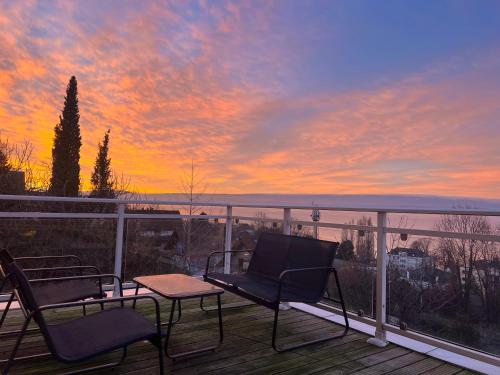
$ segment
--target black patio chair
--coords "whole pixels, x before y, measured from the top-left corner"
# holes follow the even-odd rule
[[[59,256],[25,257],[17,258],[13,258],[6,249],[0,250],[0,274],[3,278],[3,282],[0,286],[0,294],[10,279],[10,275],[7,271],[9,264],[15,261],[36,261],[59,260],[66,259],[77,260],[78,265],[57,267],[25,268],[22,270],[26,273],[42,274],[46,272],[54,273],[61,272],[76,272],[80,274],[70,276],[30,279],[33,291],[41,305],[45,305],[78,301],[92,298],[99,299],[106,297],[103,287],[103,280],[107,280],[111,279],[116,280],[119,287],[120,296],[123,296],[121,279],[115,275],[109,274],[102,274],[96,266],[82,266],[79,258],[73,255]],[[15,291],[11,289],[9,298],[0,318],[0,330],[3,325],[12,303],[15,299]],[[8,331],[0,332],[0,337],[21,333],[19,329]],[[84,275],[83,272],[89,270],[94,273]],[[83,314],[86,315],[86,308],[83,304]],[[31,329],[27,332],[33,332],[38,331],[38,329]]]
[[[2,371],[4,375],[8,374],[29,324],[32,320],[38,325],[51,354],[56,359],[64,363],[74,363],[84,361],[115,350],[122,349],[123,353],[119,361],[96,366],[73,372],[78,373],[101,369],[105,369],[117,366],[125,359],[128,345],[148,339],[158,350],[160,374],[164,374],[164,363],[162,345],[162,338],[159,303],[153,296],[137,296],[110,298],[97,300],[41,305],[26,275],[16,262],[12,262],[7,267],[17,297],[27,315],[20,334],[17,339],[6,365]],[[50,324],[46,321],[45,312],[49,310],[101,304],[118,303],[122,306],[101,310],[95,313],[59,323]],[[154,303],[156,316],[155,323],[147,319],[132,308],[124,306],[124,301],[134,301],[148,299]]]
[[[210,260],[214,254],[222,254],[226,252],[215,252],[210,255],[207,262],[204,280],[266,307],[275,310],[272,338],[272,347],[279,352],[287,351],[308,345],[342,337],[347,334],[349,327],[348,319],[337,272],[333,266],[334,257],[339,243],[273,233],[262,233],[258,240],[247,270],[245,274],[229,274],[209,272]],[[281,302],[295,302],[313,304],[320,302],[324,298],[329,299],[341,305],[345,323],[343,333],[281,348],[276,341],[278,324],[279,308]],[[333,299],[325,296],[329,279],[332,272],[334,276],[339,298]]]

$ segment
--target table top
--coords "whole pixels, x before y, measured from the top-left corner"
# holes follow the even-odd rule
[[[199,297],[217,294],[222,294],[224,290],[208,283],[187,275],[179,274],[166,274],[162,275],[140,276],[133,279],[133,281],[145,287],[166,298],[180,298]]]

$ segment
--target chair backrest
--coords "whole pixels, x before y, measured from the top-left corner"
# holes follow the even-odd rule
[[[7,266],[7,269],[10,275],[17,298],[25,314],[37,311],[40,306],[38,302],[28,279],[25,273],[19,265],[14,261]],[[38,312],[34,314],[34,319],[39,325],[43,332],[46,326],[42,314]]]
[[[312,238],[299,237],[293,236],[290,246],[288,256],[287,269],[322,267],[332,267],[334,259],[339,243],[314,239]],[[322,298],[328,283],[330,270],[319,270],[310,272],[302,272],[290,273],[285,280],[286,283],[300,288],[301,290],[306,291],[308,296],[313,297],[318,301]]]
[[[263,232],[260,236],[258,240],[248,267],[247,273],[262,277],[278,280],[281,272],[286,268],[289,249],[291,241],[291,237],[276,233]]]
[[[16,295],[23,311],[26,315],[34,312],[33,318],[38,325],[50,352],[57,358],[61,359],[55,348],[54,341],[42,312],[38,311],[40,304],[39,304],[28,279],[21,267],[14,261],[8,265],[8,271],[12,278]]]
[[[8,265],[14,261],[14,260],[10,254],[6,249],[1,249],[0,252],[0,268],[3,276],[5,277],[8,274],[7,269]]]

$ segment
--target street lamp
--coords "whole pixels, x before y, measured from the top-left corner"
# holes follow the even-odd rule
[[[311,215],[313,222],[315,222],[315,223],[320,221],[320,210],[318,209],[313,209]],[[314,225],[314,236],[317,240],[319,236],[318,228],[319,229],[317,225]]]

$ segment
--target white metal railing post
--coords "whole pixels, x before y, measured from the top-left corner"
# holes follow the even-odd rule
[[[291,220],[292,222],[291,213],[291,209],[289,208],[284,208],[283,217],[283,234],[288,236],[292,234],[291,231]],[[279,306],[280,310],[287,310],[291,309],[289,302],[281,302]]]
[[[123,246],[124,228],[124,224],[125,204],[121,203],[118,206],[117,229],[116,232],[115,255],[114,274],[118,277],[122,277]],[[119,293],[119,287],[115,279],[114,286],[114,294],[116,297]]]
[[[233,222],[232,211],[232,206],[228,205],[226,209],[226,213],[225,236],[225,246],[224,251],[226,252],[224,255],[224,273],[228,275],[231,271],[231,253],[230,253],[232,246],[232,226]]]
[[[386,283],[387,263],[387,247],[386,238],[387,216],[387,212],[377,212],[377,254],[376,277],[376,326],[375,337],[368,339],[368,343],[381,347],[385,347],[388,343],[386,336],[386,332],[384,327],[386,322],[386,317],[387,287]]]
[[[287,235],[291,235],[291,209],[289,208],[284,208],[283,230],[283,234]]]

